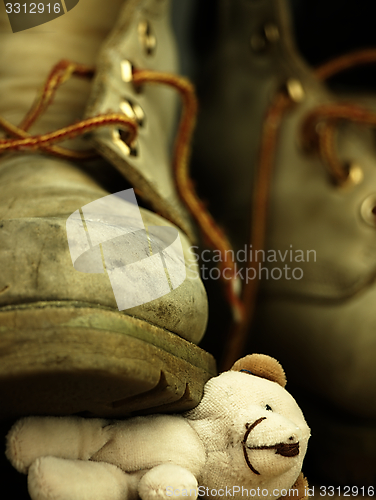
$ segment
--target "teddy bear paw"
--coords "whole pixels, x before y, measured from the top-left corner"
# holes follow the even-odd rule
[[[139,484],[138,491],[142,500],[164,500],[173,499],[178,496],[184,496],[188,497],[192,500],[196,499],[198,495],[198,484],[196,479],[192,473],[180,466],[171,464],[162,464],[148,471],[142,478]]]

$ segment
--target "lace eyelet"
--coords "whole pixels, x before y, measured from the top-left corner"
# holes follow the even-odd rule
[[[294,78],[289,78],[286,83],[286,89],[289,96],[292,101],[296,103],[299,103],[303,101],[305,97],[305,92],[303,87],[300,81]]]
[[[121,73],[122,81],[126,83],[130,83],[133,79],[134,65],[128,60],[122,60],[120,64]]]
[[[372,227],[376,227],[376,194],[372,194],[364,200],[361,206],[361,216],[364,222],[368,225]]]
[[[126,98],[121,101],[120,105],[120,109],[127,117],[135,120],[140,127],[143,127],[145,123],[145,115],[143,110],[140,105],[128,98]]]
[[[360,184],[363,180],[364,178],[363,169],[356,163],[351,163],[349,167],[349,181],[354,185]]]
[[[347,172],[347,177],[342,183],[338,184],[340,188],[345,189],[347,189],[355,186],[359,184],[363,181],[364,177],[363,169],[357,163],[353,162],[346,165],[345,168]]]
[[[128,144],[129,134],[126,130],[120,129],[114,129],[112,133],[112,139],[115,144],[120,148],[124,155],[134,157],[139,157],[139,152],[138,148],[137,141],[130,145]]]
[[[121,77],[123,82],[128,83],[132,83],[134,79],[134,74],[135,68],[134,64],[130,61],[126,59],[125,59],[121,61],[120,65]],[[138,84],[133,86],[135,93],[139,94],[143,92],[143,85]]]
[[[157,46],[157,41],[156,37],[153,32],[150,21],[144,20],[139,23],[138,28],[139,37],[141,45],[144,51],[147,56],[151,56],[155,53]]]
[[[266,51],[269,47],[271,45],[275,43],[280,39],[280,35],[279,30],[277,25],[272,22],[268,22],[261,29],[253,34],[250,39],[250,45],[253,52],[258,53],[262,53]]]

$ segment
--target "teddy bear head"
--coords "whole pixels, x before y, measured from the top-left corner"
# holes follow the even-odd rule
[[[299,476],[306,451],[310,432],[302,413],[294,399],[285,389],[286,379],[283,369],[276,360],[264,355],[253,354],[245,357],[235,363],[231,370],[213,378],[206,384],[202,401],[197,407],[186,414],[205,446],[208,459],[205,483],[218,489],[219,485],[230,487],[234,486],[251,489],[263,488],[268,494],[259,495],[265,498],[279,498],[294,485]]]

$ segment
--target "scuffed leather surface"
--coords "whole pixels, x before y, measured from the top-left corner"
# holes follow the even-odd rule
[[[66,220],[71,213],[88,203],[108,194],[87,175],[76,167],[60,160],[46,157],[26,155],[10,158],[1,162],[0,177],[1,194],[0,209],[0,261],[1,265],[0,282],[0,306],[20,304],[41,301],[78,301],[106,306],[117,310],[115,298],[107,274],[87,274],[76,271],[73,266],[69,251],[66,229]],[[207,298],[202,282],[192,270],[195,266],[187,238],[180,232],[187,267],[191,266],[186,279],[182,285],[167,295],[144,305],[132,308],[118,314],[129,314],[171,331],[186,339],[196,343],[201,339],[206,328],[207,314]],[[172,226],[169,222],[146,210],[140,209],[145,225],[155,225]]]

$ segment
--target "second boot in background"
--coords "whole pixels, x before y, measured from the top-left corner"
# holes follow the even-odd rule
[[[272,166],[270,179],[266,179],[269,191],[264,245],[256,266],[250,262],[238,264],[245,269],[249,266],[261,277],[255,315],[248,341],[248,351],[267,353],[277,357],[284,365],[290,381],[290,390],[299,397],[313,431],[308,460],[311,481],[364,486],[375,483],[376,450],[376,363],[375,304],[376,236],[375,231],[376,153],[373,131],[363,124],[353,125],[350,120],[339,120],[337,107],[340,97],[329,90],[297,52],[287,1],[282,0],[223,0],[211,4],[206,17],[200,14],[201,65],[197,80],[201,109],[195,141],[193,166],[202,193],[209,201],[214,214],[227,231],[236,250],[251,249],[250,229],[255,193],[266,186],[259,183],[260,172]],[[305,148],[303,124],[308,116],[320,116],[321,106],[333,111],[336,121],[334,151],[341,169],[335,169],[314,146],[308,153]],[[211,308],[212,328],[207,339],[215,350],[216,311]],[[336,52],[327,50],[328,58]]]

